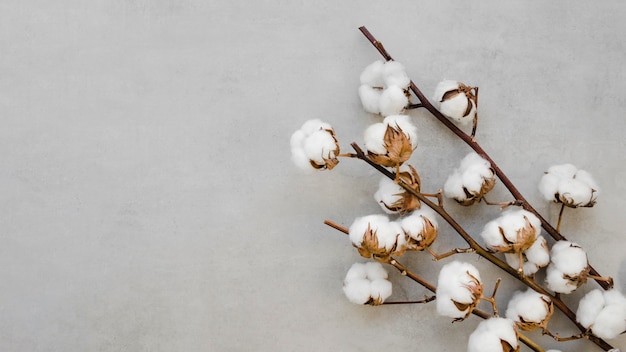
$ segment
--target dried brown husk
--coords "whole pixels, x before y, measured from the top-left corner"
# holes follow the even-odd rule
[[[406,250],[406,245],[398,246],[397,236],[406,236],[403,232],[396,235],[396,242],[392,248],[388,250],[384,247],[379,247],[378,237],[376,235],[376,231],[372,230],[369,224],[364,236],[360,246],[353,245],[358,251],[360,255],[366,258],[372,258],[378,261],[385,262],[388,260],[391,255],[402,255]]]
[[[332,152],[327,155],[322,157],[324,161],[324,164],[319,164],[313,160],[309,160],[312,167],[318,170],[332,170],[339,162],[337,157],[340,153],[340,147],[338,141],[334,132],[334,130],[330,129],[325,129],[324,131],[330,134],[334,140],[335,144],[335,148]]]
[[[507,239],[501,226],[499,230],[503,240],[507,244],[502,246],[494,246],[490,247],[491,251],[502,253],[519,253],[531,247],[535,241],[537,237],[536,229],[529,220],[526,216],[524,216],[525,222],[525,226],[517,231],[516,236],[516,242],[512,242]]]
[[[421,208],[421,203],[417,197],[405,190],[395,195],[401,198],[391,204],[382,203],[388,210],[402,214]],[[409,169],[408,171],[399,172],[399,180],[416,192],[420,192],[421,183],[420,178],[414,166],[408,165]]]
[[[368,151],[368,156],[371,161],[379,165],[387,167],[397,167],[409,159],[413,151],[413,147],[409,138],[402,130],[399,126],[392,127],[391,125],[387,125],[384,137],[384,145],[386,150],[386,154],[378,154]]]
[[[585,269],[578,274],[577,275],[573,275],[563,274],[563,278],[567,280],[573,285],[575,285],[577,289],[578,288],[585,284],[587,282],[588,278],[591,268],[592,267],[588,266]]]
[[[463,318],[454,319],[457,321],[466,319],[473,311],[478,305],[480,301],[483,296],[484,287],[477,278],[467,271],[467,275],[471,278],[471,283],[465,286],[472,294],[472,303],[467,303],[459,302],[452,300],[453,303],[459,311],[464,312],[462,311],[468,310]]]
[[[409,236],[407,240],[407,250],[416,250],[420,251],[430,246],[434,242],[437,237],[438,233],[437,227],[434,226],[429,218],[421,216],[424,220],[424,227],[419,236],[420,240]]]

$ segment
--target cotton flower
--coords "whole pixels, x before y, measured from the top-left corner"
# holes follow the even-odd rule
[[[576,314],[578,322],[587,329],[591,329],[595,336],[605,339],[613,339],[626,330],[626,298],[622,293],[615,289],[604,291],[596,289],[589,292],[580,300],[578,309]]]
[[[360,79],[361,84],[358,90],[359,96],[363,106],[366,111],[384,116],[396,115],[401,113],[409,105],[408,92],[408,88],[410,81],[403,65],[395,61],[390,61],[384,62],[379,60],[367,66],[361,74]]]
[[[541,231],[541,225],[540,220],[533,214],[521,208],[516,210],[508,210],[499,217],[486,224],[481,234],[481,236],[485,242],[488,249],[494,252],[505,253],[513,253],[517,254],[519,259],[523,257],[523,251],[528,250],[534,243],[537,239]],[[521,266],[524,260],[518,259],[518,263],[520,263],[520,270],[524,270]]]
[[[423,208],[413,212],[401,220],[400,224],[403,230],[408,237],[407,250],[422,250],[431,245],[437,237],[438,225],[435,217],[435,213],[429,208]]]
[[[413,151],[417,145],[417,129],[411,122],[407,115],[394,115],[386,117],[381,123],[373,124],[366,129],[364,134],[365,144],[370,160],[380,165],[390,167],[397,167],[410,158]]]
[[[382,177],[379,183],[379,187],[374,196],[375,199],[384,211],[389,214],[402,213],[410,212],[416,209],[419,209],[421,205],[419,199],[410,193],[393,180],[386,177]],[[403,165],[400,169],[399,178],[408,186],[412,189],[418,192],[420,191],[420,179],[418,173],[412,166]]]
[[[586,253],[578,244],[568,241],[558,241],[553,245],[550,253],[551,261],[547,269],[546,282],[549,289],[555,292],[568,294],[575,290],[586,282],[590,269]]]
[[[512,320],[498,317],[494,317],[481,321],[474,332],[470,335],[468,343],[468,352],[506,352],[519,351],[520,347],[518,340],[518,333]]]
[[[533,330],[538,328],[547,329],[548,322],[554,311],[554,306],[549,296],[543,295],[529,288],[525,291],[518,291],[514,293],[508,304],[506,312],[506,317],[516,322],[516,324],[521,330],[528,331]]]
[[[450,80],[446,80],[439,83],[436,88],[433,98],[435,105],[443,115],[460,124],[466,124],[474,120],[477,115],[477,88],[467,86],[459,82]]]
[[[400,255],[404,253],[407,243],[406,236],[399,223],[391,221],[384,215],[370,215],[355,219],[353,223],[349,228],[349,237],[353,245],[358,251],[360,255],[366,258],[374,257],[376,259],[385,259],[394,254]]]
[[[471,205],[478,201],[495,186],[495,172],[488,161],[476,153],[471,151],[462,161],[459,168],[455,169],[452,175],[450,175],[444,185],[444,193],[447,197],[455,199],[459,203],[463,205]]]
[[[304,170],[322,170],[326,169],[330,170],[336,166],[339,161],[337,157],[341,151],[333,129],[329,124],[317,119],[313,119],[305,122],[300,129],[293,133],[290,140],[292,156],[292,161],[299,167]]]
[[[478,304],[482,296],[483,288],[478,270],[471,264],[457,261],[453,261],[443,266],[439,274],[437,289],[437,310],[438,314],[460,320],[467,318]]]
[[[520,263],[520,256],[516,253],[504,253],[505,258],[510,267],[517,268],[522,267],[524,275],[529,276],[534,275],[539,269],[548,265],[550,261],[549,250],[547,244],[547,242],[543,236],[539,235],[534,242],[528,249],[522,251],[522,263]]]
[[[366,263],[354,263],[348,271],[344,280],[344,285],[343,289],[346,296],[350,302],[357,304],[362,304],[381,305],[392,293],[392,286],[391,282],[387,280],[388,274],[381,264],[376,262],[370,262]]]
[[[600,190],[594,179],[587,171],[578,169],[573,164],[565,164],[561,165],[556,165],[549,168],[542,178],[539,184],[539,190],[547,201],[552,201],[560,203],[572,208],[581,207],[592,207],[595,203]]]

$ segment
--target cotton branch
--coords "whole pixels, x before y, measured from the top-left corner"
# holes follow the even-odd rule
[[[555,306],[565,314],[578,328],[582,332],[588,330],[578,323],[574,312],[558,297],[553,295],[533,280],[527,277],[498,258],[477,243],[451,215],[441,206],[432,202],[421,193],[416,191],[407,185],[401,180],[397,183],[407,191],[440,215],[468,244],[477,254],[486,259],[537,292],[549,296],[552,300]],[[355,143],[351,144],[356,153],[356,157],[364,161],[376,169],[385,176],[393,180],[397,178],[394,173],[379,165],[370,160],[360,147]],[[603,340],[592,335],[587,338],[606,351],[613,349],[613,347]]]
[[[526,210],[534,214],[540,219],[542,226],[550,235],[554,240],[568,240],[533,208],[527,200],[523,196],[506,175],[474,139],[472,136],[465,133],[455,125],[438,110],[434,107],[416,85],[411,80],[409,88],[416,96],[420,102],[420,106],[426,109],[436,118],[461,139],[477,153],[489,161],[497,176],[503,184],[509,191],[515,199],[515,202],[520,204]],[[368,31],[366,27],[362,26],[359,29],[368,40],[379,52],[386,61],[393,60],[382,44]],[[601,287],[606,290],[612,288],[612,284],[606,281],[596,280]],[[602,277],[592,266],[590,272],[592,276]]]
[[[387,264],[391,265],[397,269],[403,276],[407,276],[433,293],[436,293],[436,286],[430,283],[411,271],[405,266],[390,256]],[[545,352],[542,348],[529,338],[520,333],[519,336],[519,340],[535,352]],[[342,226],[334,222],[325,219],[324,223],[329,226],[347,235],[349,232],[348,228]],[[476,309],[472,310],[472,314],[484,319],[488,319],[492,317],[489,313]],[[436,298],[428,298],[424,301],[430,301]],[[494,296],[495,294],[495,288],[494,290]],[[497,290],[497,283],[496,288]]]

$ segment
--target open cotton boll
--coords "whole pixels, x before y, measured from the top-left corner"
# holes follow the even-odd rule
[[[376,258],[387,257],[393,254],[401,255],[406,249],[407,242],[406,237],[399,223],[390,221],[385,215],[370,215],[355,219],[349,230],[349,237],[361,256],[368,258],[373,256]]]
[[[437,223],[434,211],[429,208],[424,207],[411,213],[409,216],[404,217],[401,221],[401,226],[406,234],[410,237],[416,240],[421,241],[423,238],[423,234],[426,229],[426,218],[430,222],[432,226],[436,229],[438,228],[438,223]]]
[[[557,241],[552,247],[550,254],[551,259],[551,263],[550,265],[555,267],[562,273],[572,276],[577,275],[584,271],[588,266],[588,260],[586,252],[578,244],[568,241]]]
[[[332,135],[325,130],[317,130],[307,137],[304,143],[304,150],[307,157],[319,164],[323,165],[327,159],[331,159],[336,157],[335,153],[337,148],[336,141],[333,135]]]
[[[383,123],[376,123],[371,125],[365,130],[364,135],[364,140],[366,149],[371,152],[377,154],[385,155],[387,152],[384,139],[386,130],[387,130],[387,125]]]
[[[598,186],[591,174],[584,170],[580,170],[571,164],[551,166],[541,179],[539,183],[539,190],[545,199],[549,201],[559,202],[569,207],[591,207],[596,203],[596,199],[600,191]]]
[[[380,114],[384,116],[395,115],[400,114],[407,106],[409,102],[408,98],[402,88],[395,86],[390,86],[382,91],[379,98],[379,109]]]
[[[443,97],[446,92],[456,90],[459,88],[459,82],[452,80],[445,80],[438,83],[435,89],[432,100],[434,101],[436,108],[440,108]]]
[[[380,105],[381,96],[383,91],[380,89],[363,84],[359,87],[358,91],[359,97],[361,101],[363,107],[367,112],[376,114],[380,113],[379,105]]]
[[[530,330],[540,327],[542,324],[545,325],[552,314],[551,303],[550,298],[531,289],[527,289],[526,291],[519,291],[515,292],[508,304],[506,313],[506,317],[512,320],[524,324],[521,329]]]
[[[363,239],[363,235],[367,232],[368,228],[372,231],[377,231],[380,227],[384,227],[389,223],[389,219],[383,215],[373,214],[375,215],[370,215],[356,218],[352,224],[349,228],[349,237],[353,244],[358,246],[362,243]]]
[[[490,250],[505,253],[519,253],[531,247],[540,233],[540,221],[534,214],[522,209],[516,210],[507,210],[498,218],[487,223],[481,233],[481,236]]]
[[[516,350],[518,346],[518,335],[513,321],[509,319],[496,317],[481,321],[474,332],[470,336],[468,342],[468,352],[499,352]],[[512,348],[504,349],[507,345]]]
[[[360,83],[363,85],[367,85],[371,87],[384,87],[383,72],[383,67],[385,64],[385,62],[381,60],[377,60],[366,67],[362,72],[360,76]]]
[[[383,123],[397,130],[401,130],[409,139],[413,147],[417,147],[417,128],[411,121],[409,115],[391,115],[386,117],[383,121]]]
[[[439,274],[437,286],[437,310],[438,314],[456,319],[463,319],[467,317],[478,303],[482,295],[483,286],[480,281],[480,276],[478,271],[472,264],[456,261],[454,261],[443,266]]]
[[[555,267],[551,265],[549,265],[546,270],[546,276],[545,280],[549,289],[557,293],[569,294],[578,288],[578,285],[565,278],[564,273],[560,271]]]
[[[495,172],[488,161],[474,152],[470,152],[461,160],[460,164],[447,179],[444,185],[444,195],[455,200],[462,205],[470,205],[481,199],[487,193],[492,189],[495,184]]]
[[[588,292],[581,300],[577,312],[577,321],[586,328],[590,328],[595,335],[604,339],[611,339],[616,337],[626,329],[626,299],[620,291],[613,289],[606,291],[602,291],[598,289]]]
[[[300,129],[294,132],[291,136],[290,140],[292,160],[296,166],[306,171],[315,170],[331,170],[339,162],[337,158],[340,150],[334,131],[330,125],[318,119],[313,119],[305,122]]]
[[[392,180],[386,177],[382,177],[379,183],[379,189],[374,193],[374,198],[381,207],[383,211],[389,214],[397,213],[395,205],[402,201],[403,197],[402,196],[405,191],[404,189]]]
[[[383,65],[382,72],[384,82],[386,87],[396,86],[403,89],[407,89],[410,84],[410,79],[407,74],[404,65],[396,61],[388,61]]]
[[[387,279],[388,274],[380,263],[372,262],[366,263],[356,263],[352,265],[345,277],[343,290],[347,298],[352,302],[358,304],[364,304],[369,303],[373,305],[382,304],[384,300],[391,296],[392,292],[392,284]]]
[[[564,203],[573,204],[585,204],[591,200],[593,196],[593,190],[583,182],[576,179],[567,179],[559,183],[557,190],[558,194],[560,194]]]
[[[443,115],[462,125],[466,124],[473,120],[476,115],[477,101],[476,88],[467,86],[457,81],[446,80],[441,82],[436,86],[433,98],[435,105]]]

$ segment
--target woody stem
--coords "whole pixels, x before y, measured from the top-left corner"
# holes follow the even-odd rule
[[[462,140],[471,148],[489,162],[494,170],[496,175],[513,196],[521,205],[524,209],[536,215],[540,220],[542,227],[556,240],[568,240],[544,218],[530,204],[499,167],[475,140],[456,126],[437,109],[429,101],[412,80],[409,87],[419,100],[422,105],[438,120]],[[359,29],[372,45],[377,49],[384,59],[388,61],[393,59],[380,42],[368,31],[366,27],[362,26]],[[611,288],[606,281],[597,281],[600,286],[606,290]],[[593,267],[591,267],[590,274],[601,276]]]
[[[561,222],[565,207],[565,204],[563,203],[562,202],[561,207],[559,213],[558,219],[556,227],[556,231],[559,231],[560,233],[560,228]]]

